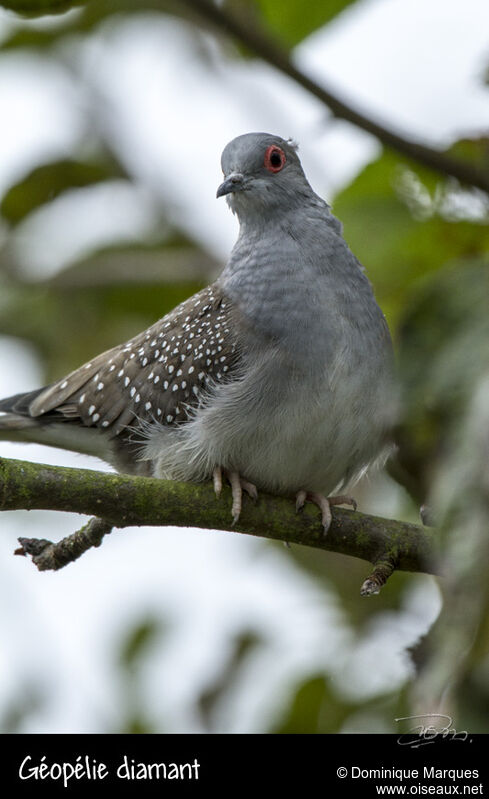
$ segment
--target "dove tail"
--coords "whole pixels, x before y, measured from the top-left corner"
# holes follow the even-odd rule
[[[29,408],[32,401],[46,389],[42,388],[29,392],[20,393],[0,400],[0,412],[18,415],[21,417],[30,417]],[[0,417],[0,428],[3,420],[3,417]]]
[[[20,393],[0,400],[0,439],[4,440],[23,441],[36,440],[36,437],[31,438],[29,432],[32,434],[35,429],[40,427],[39,422],[30,416],[29,411],[29,407],[32,400],[44,389],[39,389],[31,392]]]
[[[18,442],[42,444],[103,458],[102,436],[99,430],[85,428],[79,423],[69,423],[61,415],[54,412],[49,412],[39,417],[32,417],[29,410],[32,403],[47,387],[11,396],[0,400],[0,440]]]

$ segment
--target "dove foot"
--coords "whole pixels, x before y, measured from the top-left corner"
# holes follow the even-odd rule
[[[301,490],[296,493],[296,510],[299,511],[303,508],[306,501],[309,501],[315,504],[320,508],[322,516],[322,522],[324,530],[324,534],[327,534],[332,521],[331,506],[346,504],[352,506],[355,511],[357,508],[357,503],[353,498],[346,495],[341,495],[330,497],[326,497],[317,493]]]
[[[222,490],[223,476],[227,479],[231,486],[232,494],[232,507],[233,525],[237,523],[239,519],[242,507],[242,496],[244,491],[254,500],[258,498],[258,494],[256,486],[240,476],[238,472],[229,470],[225,470],[220,467],[216,467],[213,472],[213,484],[216,497],[219,498]]]

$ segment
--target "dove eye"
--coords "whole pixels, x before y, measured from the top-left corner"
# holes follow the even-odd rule
[[[268,171],[275,173],[280,171],[286,163],[286,157],[284,151],[277,146],[271,145],[266,149],[264,160],[264,165]]]

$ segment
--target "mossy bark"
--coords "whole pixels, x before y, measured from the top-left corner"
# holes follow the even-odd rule
[[[39,509],[73,512],[101,517],[112,527],[141,526],[189,526],[198,528],[228,530],[327,550],[363,559],[377,565],[388,563],[393,569],[436,573],[436,532],[432,529],[390,519],[376,517],[335,507],[332,512],[333,519],[328,534],[324,534],[318,509],[309,504],[298,514],[291,499],[261,494],[256,504],[245,497],[239,523],[232,527],[230,489],[224,488],[221,498],[217,500],[210,484],[191,484],[148,478],[102,473],[90,470],[60,467],[0,458],[0,510]]]

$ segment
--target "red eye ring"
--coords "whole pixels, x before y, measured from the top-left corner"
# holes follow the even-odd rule
[[[279,147],[275,145],[271,145],[265,150],[264,165],[267,170],[273,173],[277,173],[282,169],[286,162],[286,157],[284,151]]]

